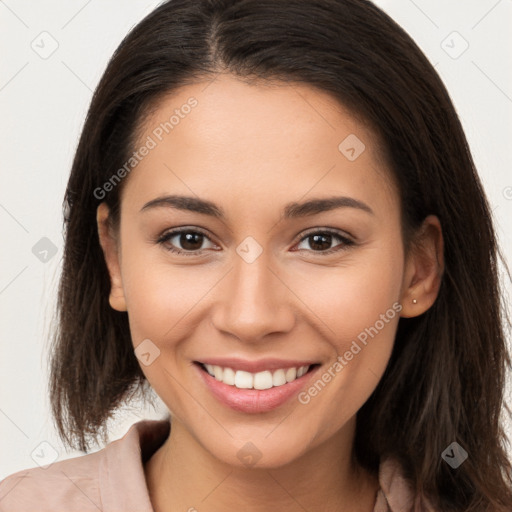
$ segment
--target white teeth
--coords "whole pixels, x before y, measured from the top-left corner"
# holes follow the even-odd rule
[[[256,373],[255,374],[241,370],[235,371],[228,367],[224,368],[216,365],[205,364],[208,373],[217,380],[226,384],[242,389],[252,389],[263,390],[280,386],[293,381],[302,376],[309,370],[310,366],[308,365],[295,368],[279,369],[272,372],[268,370]]]
[[[279,386],[284,384],[288,381],[286,381],[285,371],[282,369],[278,369],[280,370],[275,371],[272,376],[272,385],[275,386]]]
[[[297,369],[295,368],[288,368],[286,371],[286,381],[289,382],[290,382],[296,379],[297,375]]]
[[[223,378],[222,381],[227,384],[231,385],[235,385],[235,372],[230,368],[224,368]]]
[[[267,389],[273,387],[273,382],[272,373],[269,371],[264,371],[254,374],[254,380],[253,385],[254,389],[262,390]]]
[[[253,376],[251,373],[243,371],[237,371],[235,374],[235,387],[243,389],[248,389],[253,388]]]
[[[223,379],[223,370],[222,368],[218,366],[214,366],[214,375],[217,380],[222,381]]]

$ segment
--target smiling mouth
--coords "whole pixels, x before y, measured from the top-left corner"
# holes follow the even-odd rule
[[[200,368],[218,381],[238,389],[245,389],[264,390],[276,387],[280,387],[299,379],[319,366],[319,363],[294,367],[283,368],[272,370],[264,370],[259,372],[253,373],[241,370],[235,370],[227,366],[212,365],[194,361]]]

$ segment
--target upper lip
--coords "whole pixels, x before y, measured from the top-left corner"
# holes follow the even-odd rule
[[[293,367],[309,366],[318,363],[314,361],[287,360],[274,358],[268,358],[252,361],[233,357],[229,358],[223,358],[216,357],[195,361],[200,363],[223,367],[228,367],[234,370],[240,370],[252,373],[256,373],[267,370],[272,370],[285,369]]]

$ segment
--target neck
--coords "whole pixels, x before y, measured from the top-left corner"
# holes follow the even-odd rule
[[[183,425],[173,417],[171,432],[167,440],[146,463],[144,469],[149,492],[155,512],[202,511],[219,512],[231,509],[240,509],[246,512],[263,512],[277,509],[283,512],[306,510],[310,512],[329,510],[340,512],[372,512],[379,487],[377,476],[367,472],[357,465],[352,456],[352,447],[355,423],[355,418],[333,437],[286,465],[266,468],[232,466],[214,457],[204,449]]]

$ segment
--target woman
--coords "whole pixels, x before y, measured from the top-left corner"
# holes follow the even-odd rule
[[[511,511],[511,470],[500,420],[506,371],[510,364],[503,328],[497,265],[499,253],[488,204],[459,121],[444,86],[426,58],[400,27],[370,2],[358,0],[272,1],[186,0],[165,2],[132,30],[115,53],[95,93],[80,140],[66,192],[66,244],[59,300],[60,323],[52,355],[51,398],[57,428],[66,443],[84,450],[103,432],[107,418],[137,390],[154,389],[171,412],[166,420],[137,422],[124,437],[98,452],[10,475],[0,486],[1,510],[219,510],[400,511]]]

